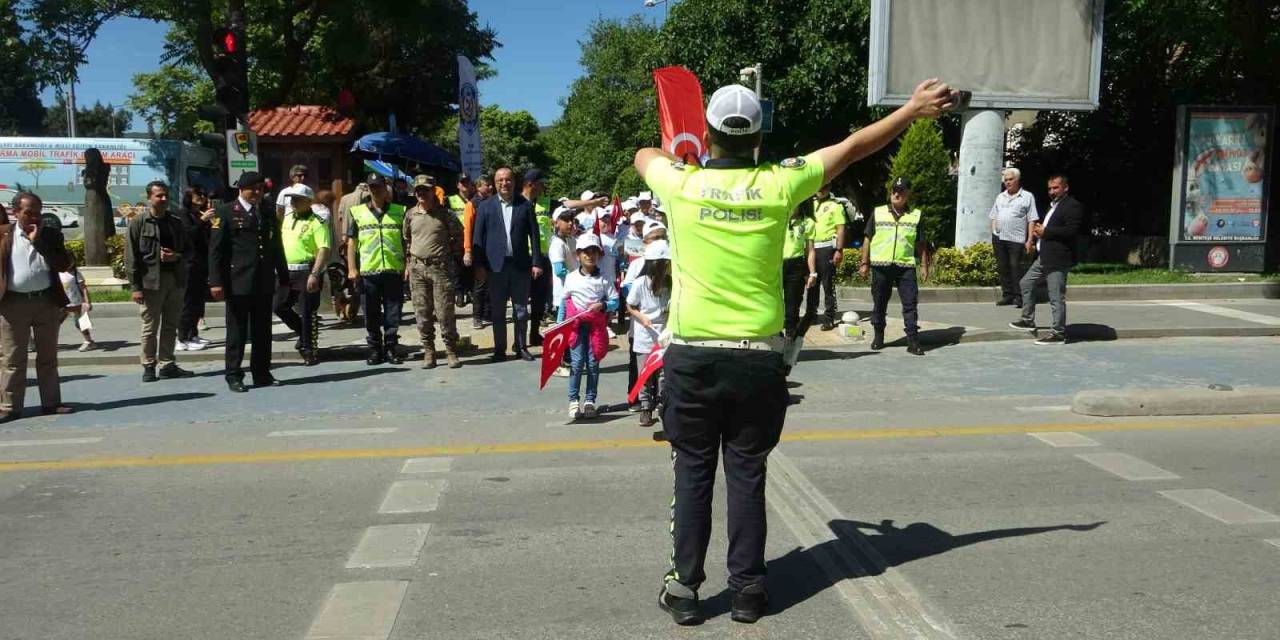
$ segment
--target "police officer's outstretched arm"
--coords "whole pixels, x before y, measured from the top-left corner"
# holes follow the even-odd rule
[[[824,183],[829,183],[842,173],[853,163],[880,150],[907,128],[914,121],[921,118],[934,118],[954,107],[958,93],[953,91],[948,85],[935,78],[923,81],[916,88],[907,103],[884,118],[856,131],[841,142],[816,151],[824,166]]]

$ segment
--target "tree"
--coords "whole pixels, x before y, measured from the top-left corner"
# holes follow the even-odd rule
[[[37,64],[34,46],[24,34],[24,29],[17,19],[13,0],[0,0],[0,69],[5,69],[4,77],[0,84],[0,135],[36,135],[41,133],[44,109],[38,97]]]
[[[129,111],[115,108],[112,104],[104,105],[97,101],[92,107],[78,107],[76,111],[78,137],[119,137],[126,132],[131,125],[133,116]],[[59,94],[54,105],[47,109],[44,121],[45,134],[52,136],[68,136],[66,115],[67,107],[65,96]]]
[[[937,124],[931,120],[921,120],[913,123],[903,135],[898,150],[892,157],[890,175],[894,179],[900,177],[908,179],[912,186],[911,206],[921,210],[924,237],[931,247],[951,246],[954,242],[956,194],[956,181],[949,175],[950,155],[943,143],[941,132]],[[890,188],[887,182],[884,189]]]
[[[22,162],[18,166],[18,170],[28,174],[32,176],[35,182],[34,189],[39,189],[40,185],[40,175],[47,171],[54,169],[56,167],[52,163],[42,159],[33,159]]]
[[[214,100],[214,91],[212,82],[194,68],[186,65],[166,64],[153,73],[141,73],[133,77],[135,92],[129,96],[127,104],[147,122],[150,133],[155,137],[166,139],[190,140],[200,133],[207,133],[213,130],[212,124],[201,119],[197,112],[201,106],[211,104]]]
[[[484,155],[484,173],[490,176],[498,166],[509,166],[519,171],[535,167],[547,170],[551,161],[540,133],[540,128],[535,118],[526,111],[506,111],[495,105],[486,105],[480,110],[479,123]],[[456,156],[459,152],[457,139],[458,117],[454,115],[444,120],[427,138]]]

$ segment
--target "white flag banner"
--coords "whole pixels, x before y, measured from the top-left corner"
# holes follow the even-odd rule
[[[465,173],[472,178],[480,176],[483,170],[482,142],[479,127],[479,118],[480,108],[474,67],[469,59],[463,56],[458,56],[459,76],[459,126],[458,135],[460,154],[460,163]]]

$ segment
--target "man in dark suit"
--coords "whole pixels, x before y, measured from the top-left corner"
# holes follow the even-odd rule
[[[1011,327],[1035,333],[1035,288],[1046,282],[1053,318],[1051,333],[1034,341],[1038,345],[1064,344],[1066,340],[1066,301],[1065,296],[1068,272],[1076,262],[1076,250],[1077,236],[1085,231],[1085,215],[1083,205],[1069,194],[1069,184],[1066,175],[1056,174],[1049,179],[1048,188],[1051,204],[1043,221],[1033,223],[1032,234],[1037,240],[1038,257],[1020,281],[1023,303],[1021,320],[1009,323]]]
[[[271,348],[272,302],[277,286],[288,286],[289,278],[278,221],[272,206],[262,206],[264,181],[257,172],[245,172],[236,184],[240,194],[236,200],[218,207],[212,220],[209,247],[209,281],[211,296],[216,301],[226,300],[226,329],[225,375],[229,388],[235,392],[246,392],[242,365],[245,343],[252,340],[251,367],[255,387],[278,386],[279,382],[270,374]]]
[[[528,304],[532,280],[544,276],[538,265],[541,260],[540,238],[533,205],[515,191],[514,172],[508,167],[497,169],[494,178],[496,194],[476,204],[476,216],[473,245],[483,251],[489,270],[488,280],[495,348],[492,358],[494,362],[504,362],[507,341],[505,315],[507,300],[511,301],[515,318],[513,355],[532,362],[536,358],[527,350]]]

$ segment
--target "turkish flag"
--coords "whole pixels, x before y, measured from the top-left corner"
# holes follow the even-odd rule
[[[671,66],[654,70],[654,78],[657,92],[663,149],[682,159],[688,164],[699,164],[707,151],[704,147],[706,128],[702,89],[698,78],[687,69],[677,66]]]
[[[570,336],[577,326],[579,318],[575,316],[550,327],[543,332],[543,341],[541,357],[541,375],[539,389],[543,389],[549,379],[562,362],[564,355],[567,350]]]
[[[666,349],[660,345],[655,345],[653,349],[646,357],[642,364],[637,376],[637,382],[628,395],[628,403],[635,403],[640,392],[647,380],[663,367],[663,357]]]

